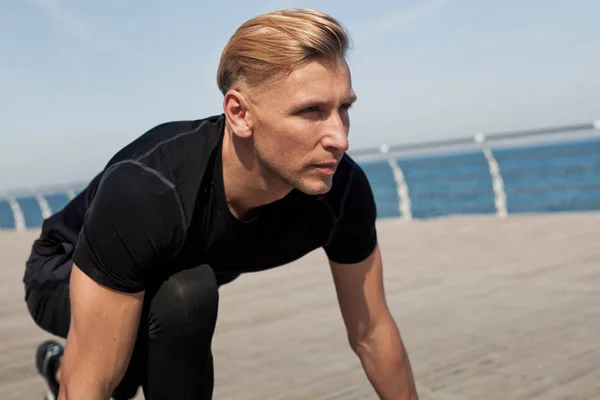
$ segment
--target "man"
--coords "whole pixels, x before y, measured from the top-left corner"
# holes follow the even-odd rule
[[[376,209],[370,186],[361,168],[344,153],[348,149],[349,109],[355,99],[346,57],[348,39],[342,27],[331,17],[312,10],[290,10],[261,15],[242,24],[224,48],[218,71],[218,85],[224,96],[222,115],[197,120],[165,123],[151,129],[117,153],[87,188],[58,213],[46,220],[28,261],[25,278],[27,306],[38,326],[67,340],[64,350],[57,342],[48,341],[39,346],[36,364],[58,399],[129,399],[142,385],[146,399],[210,399],[214,390],[211,345],[218,310],[218,286],[243,273],[264,270],[291,262],[321,246],[327,254],[351,348],[356,352],[372,385],[382,399],[417,399],[410,364],[397,328],[386,305],[382,281],[382,264],[375,231]]]

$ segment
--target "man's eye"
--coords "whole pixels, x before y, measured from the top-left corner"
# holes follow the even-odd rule
[[[311,106],[313,107],[308,107],[303,110],[304,113],[318,112],[319,110],[320,109],[316,106]]]

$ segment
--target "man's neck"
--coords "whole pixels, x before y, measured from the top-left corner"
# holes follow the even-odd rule
[[[290,192],[291,188],[279,179],[269,179],[269,175],[258,161],[253,146],[252,139],[241,139],[230,132],[226,126],[224,134],[222,151],[223,177],[226,199],[230,209],[234,216],[240,219],[246,219],[254,209],[281,199]]]

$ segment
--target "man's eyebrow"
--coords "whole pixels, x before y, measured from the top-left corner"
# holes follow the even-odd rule
[[[313,106],[326,106],[330,103],[322,100],[314,99],[308,99],[306,100],[301,101],[293,106],[295,107],[293,108],[300,109],[301,109]],[[357,99],[357,96],[354,94],[352,94],[343,101],[344,104],[350,104],[354,103]]]

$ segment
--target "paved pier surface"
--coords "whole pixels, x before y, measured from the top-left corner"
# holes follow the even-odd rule
[[[384,259],[387,297],[409,351],[421,399],[461,400],[466,399],[544,399],[600,399],[600,213],[583,214],[527,215],[498,219],[491,217],[461,217],[414,222],[380,221],[379,232]],[[245,276],[222,288],[220,315],[214,345],[216,376],[215,399],[263,400],[268,399],[376,399],[358,361],[349,349],[326,260],[322,251],[317,251],[294,263],[271,271]],[[36,232],[21,234],[0,231],[0,400],[42,399],[43,383],[34,370],[33,355],[36,343],[49,337],[34,325],[25,308],[21,280],[24,262]]]

